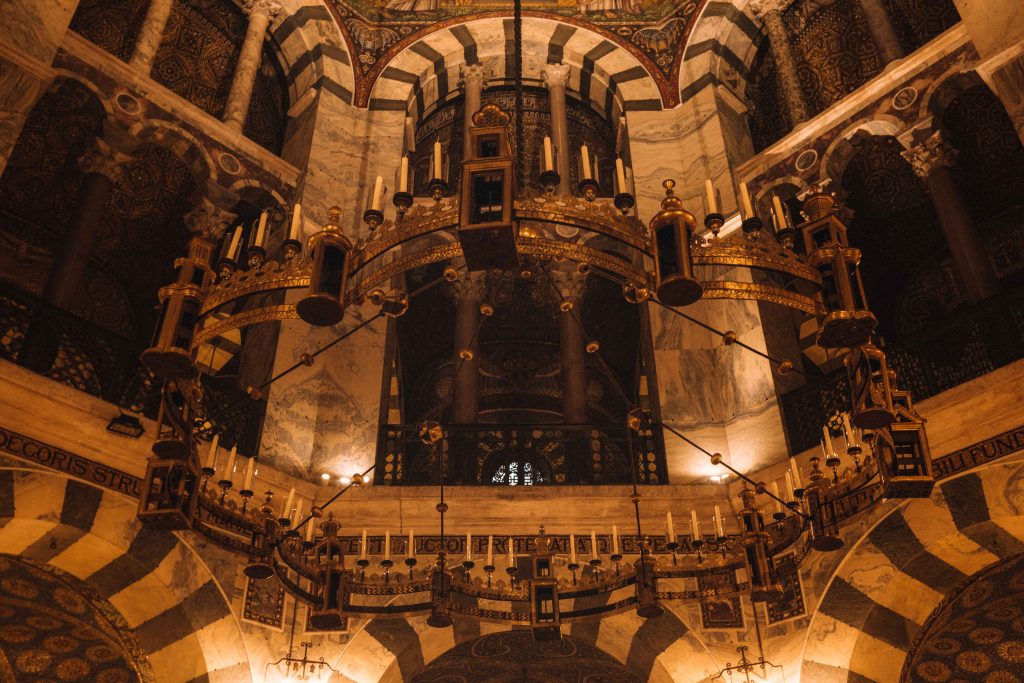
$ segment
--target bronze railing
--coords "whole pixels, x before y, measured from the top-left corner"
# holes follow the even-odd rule
[[[49,304],[6,283],[0,283],[0,357],[25,367],[56,381],[102,399],[125,410],[155,419],[159,402],[160,383],[140,364],[141,346],[95,324]],[[204,411],[215,419],[216,430],[222,432],[227,443],[237,439],[239,451],[247,455],[257,451],[266,401],[253,401],[236,385],[226,379],[204,376],[202,382]]]
[[[911,391],[915,401],[920,401],[967,382],[1024,357],[1024,288],[1016,288],[966,308],[920,334],[889,344],[885,347],[889,364],[897,372],[899,388]],[[791,452],[797,453],[815,446],[820,438],[822,426],[831,414],[850,410],[850,393],[845,369],[841,368],[822,378],[810,382],[782,396],[781,403],[786,431]]]

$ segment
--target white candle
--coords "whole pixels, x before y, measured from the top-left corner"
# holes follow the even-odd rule
[[[666,517],[666,526],[668,541],[673,543],[676,542],[676,538],[672,516],[671,512],[667,512]]]
[[[252,481],[253,475],[253,470],[255,462],[255,457],[250,457],[248,460],[244,479],[243,490],[251,490]]]
[[[591,540],[592,556],[596,559],[599,555],[597,542],[596,537],[596,532],[592,530],[591,533]]]
[[[570,564],[576,564],[576,551],[575,536],[571,533],[569,536],[569,560]]]
[[[515,565],[514,540],[511,536],[510,538],[509,536],[508,543],[507,565],[511,567]]]
[[[234,465],[237,452],[237,445],[232,447],[225,467],[224,475],[223,479],[228,480],[233,482]]]
[[[746,183],[741,182],[739,186],[744,219],[749,219],[755,216],[748,187]]]
[[[236,227],[232,235],[232,236],[227,253],[227,260],[237,260],[237,252],[242,231],[241,227]]]
[[[291,516],[292,522],[294,526],[297,522],[301,519],[302,515],[303,502],[301,498],[296,501],[296,504]]]
[[[472,541],[471,532],[467,532],[466,536],[465,557],[465,561],[467,562],[471,561],[472,554],[471,551],[472,545]]]
[[[592,179],[592,174],[590,158],[588,147],[585,144],[581,146],[581,167],[583,179],[588,180]]]
[[[404,193],[408,193],[408,155],[404,155],[401,160],[399,173],[398,186],[398,191]]]
[[[263,247],[268,216],[268,211],[264,210],[261,214],[257,229],[255,241],[253,246],[258,247]]]
[[[618,185],[618,193],[628,193],[629,187],[626,182],[626,178],[624,166],[621,158],[616,158],[616,178]]]
[[[787,501],[792,502],[795,498],[794,490],[791,472],[786,470],[785,474],[786,496]]]
[[[385,533],[384,550],[384,560],[391,560],[390,535],[390,531],[388,528]]]
[[[775,215],[776,225],[776,229],[783,229],[789,227],[785,212],[781,201],[778,195],[773,195],[773,210]]]
[[[717,203],[717,199],[714,186],[710,178],[705,181],[705,188],[707,211],[710,214],[719,213]]]
[[[282,518],[288,518],[292,505],[294,498],[295,493],[295,489],[293,485],[291,488],[282,512]]]
[[[315,518],[311,518],[307,523],[306,537],[306,541],[311,542],[313,538],[315,531]]]
[[[493,566],[493,535],[488,535],[487,555],[486,566]]]
[[[378,175],[375,180],[371,201],[371,210],[382,211],[383,197],[383,177]]]
[[[213,439],[212,439],[206,467],[209,469],[216,470],[216,464],[218,452],[219,437],[219,433],[214,435]]]
[[[715,505],[714,520],[717,537],[721,538],[725,536],[724,531],[723,522],[719,505]]]
[[[779,499],[780,495],[779,491],[779,487],[777,481],[772,481],[770,485],[770,490],[773,496],[774,512],[778,513],[782,511],[782,505]]]
[[[367,532],[365,528],[362,531],[360,547],[360,559],[367,559]]]
[[[298,241],[301,233],[300,230],[302,223],[302,212],[301,205],[297,203],[293,212],[289,235],[290,240]]]
[[[830,454],[835,452],[834,446],[832,442],[831,435],[827,425],[823,427],[824,444],[827,449],[826,456]]]
[[[699,521],[695,510],[691,510],[691,536],[693,541],[700,541],[701,539]]]
[[[544,171],[551,171],[554,169],[553,152],[551,139],[549,136],[545,136],[543,142],[544,164]]]
[[[434,144],[432,160],[432,179],[441,179],[442,167],[441,148],[441,144],[438,139]]]
[[[849,413],[843,413],[842,415],[845,437],[848,447],[857,444],[857,438],[850,421]]]
[[[408,535],[408,551],[407,553],[409,557],[415,557],[415,542],[414,531],[410,528]]]
[[[617,526],[613,524],[612,527],[612,554],[617,555],[619,554],[619,542],[618,535]]]

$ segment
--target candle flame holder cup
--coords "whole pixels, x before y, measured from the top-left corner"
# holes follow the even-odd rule
[[[540,181],[545,190],[548,195],[553,195],[557,189],[561,179],[560,174],[554,170],[546,170],[540,174]]]
[[[614,200],[614,204],[624,216],[635,206],[635,197],[630,193],[621,192],[615,195]]]
[[[283,255],[286,262],[291,262],[301,251],[301,244],[298,240],[292,239],[283,241],[282,248]]]
[[[363,219],[372,233],[383,221],[384,215],[381,210],[371,209],[367,209],[363,215]]]
[[[435,202],[440,202],[447,191],[448,187],[447,182],[441,179],[435,178],[429,181],[428,186],[428,190]]]
[[[395,192],[392,198],[392,201],[397,210],[398,216],[401,218],[412,205],[413,201],[413,195],[408,192]]]
[[[266,260],[266,252],[264,248],[257,246],[249,247],[246,253],[246,262],[247,266],[251,271],[255,271],[257,275],[263,275],[262,271]]]
[[[592,179],[584,179],[579,181],[578,188],[579,193],[586,201],[591,202],[596,198],[599,187],[598,183]]]

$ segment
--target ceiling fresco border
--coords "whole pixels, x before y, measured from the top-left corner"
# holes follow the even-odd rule
[[[658,87],[664,108],[672,108],[680,103],[680,94],[677,87],[686,43],[704,7],[711,0],[682,0],[676,10],[654,23],[619,21],[600,24],[573,16],[534,10],[523,10],[523,18],[542,19],[591,31],[626,51],[640,63]],[[366,108],[375,83],[389,63],[403,51],[429,35],[459,25],[485,19],[507,19],[512,17],[511,10],[476,12],[434,21],[384,21],[363,17],[350,6],[337,0],[324,0],[346,42],[352,61],[356,107]],[[683,29],[669,34],[668,44],[663,50],[644,49],[622,34],[610,29],[617,26],[635,40],[642,31],[664,31],[675,23],[680,22]],[[353,27],[375,31],[386,30],[396,32],[409,30],[396,41],[376,49],[366,49],[353,36]],[[671,55],[671,59],[660,65],[657,59],[658,53]]]

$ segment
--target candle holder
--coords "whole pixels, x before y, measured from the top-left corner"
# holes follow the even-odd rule
[[[697,556],[697,560],[698,564],[702,564],[704,560],[702,550],[705,544],[703,540],[699,539],[691,540],[691,546],[695,549]]]
[[[262,275],[262,271],[266,260],[266,251],[263,247],[257,246],[252,246],[247,249],[246,256],[246,263],[249,270],[255,271],[257,275]]]
[[[393,568],[394,562],[390,559],[382,559],[380,562],[380,566],[384,569],[384,573],[385,583],[390,583],[390,573],[392,566]]]
[[[589,561],[589,565],[594,573],[598,573],[603,562],[600,558],[595,557]]]
[[[224,479],[218,481],[218,487],[222,490],[219,499],[219,505],[223,507],[225,503],[227,491],[233,487],[233,482],[230,480]]]
[[[363,215],[363,219],[369,228],[371,232],[373,231],[383,222],[384,216],[383,212],[379,210],[370,208],[366,210]]]
[[[494,565],[488,564],[483,567],[487,577],[487,587],[490,588],[492,587],[492,576],[496,569]]]
[[[203,476],[201,490],[205,493],[207,490],[208,483],[210,478],[215,474],[214,468],[203,466],[200,471]]]
[[[713,237],[717,239],[719,233],[724,224],[725,218],[723,214],[715,212],[716,213],[710,213],[705,216],[704,223],[705,227],[712,233]]]
[[[282,245],[282,250],[285,262],[292,262],[301,251],[302,244],[297,240],[293,239],[286,239]]]
[[[773,520],[778,522],[782,521],[786,519],[787,515],[784,511],[780,510],[781,511],[774,512],[772,516]]]
[[[579,193],[587,202],[593,202],[597,195],[599,187],[598,183],[592,179],[584,179],[579,181],[578,186]]]
[[[241,512],[243,515],[246,514],[249,500],[253,497],[255,491],[248,489],[243,489],[238,492],[243,501],[242,503]]]
[[[751,216],[744,220],[741,225],[743,231],[749,238],[756,239],[763,227],[763,222],[758,216]]]
[[[403,561],[408,568],[408,573],[410,581],[413,579],[413,573],[414,567],[418,564],[417,558],[410,556]]]
[[[624,192],[620,192],[615,195],[614,200],[614,204],[624,216],[635,206],[635,198],[633,194]]]
[[[510,585],[512,589],[516,589],[516,578],[519,571],[517,567],[513,566],[506,567],[506,572],[510,579]]]
[[[428,184],[428,191],[435,202],[439,202],[447,191],[448,185],[446,181],[438,178],[432,178]]]
[[[475,562],[469,559],[467,559],[462,562],[462,566],[467,574],[475,567]]]
[[[672,554],[672,562],[673,566],[677,565],[677,552],[680,548],[680,544],[675,540],[667,542],[666,547]]]
[[[796,235],[795,230],[787,226],[776,231],[775,236],[778,243],[782,245],[785,250],[792,251],[793,249]]]
[[[413,201],[413,197],[412,193],[399,191],[394,193],[392,199],[393,204],[396,208],[398,216],[401,218],[412,205]]]
[[[802,500],[804,496],[805,490],[804,488],[794,488],[794,495],[796,500],[791,502],[790,506],[795,508],[797,500]]]
[[[570,562],[567,566],[572,574],[572,585],[577,585],[577,573],[580,568],[579,563],[574,562]]]
[[[218,274],[221,282],[229,280],[237,270],[237,262],[231,259],[223,258],[218,264]]]
[[[548,195],[553,195],[557,189],[561,179],[560,175],[555,169],[550,169],[543,171],[540,175],[540,181],[545,190]]]
[[[290,528],[291,524],[291,519],[283,515],[277,518],[277,522],[282,529],[286,529]]]
[[[370,563],[367,558],[360,558],[355,562],[360,571],[360,580],[365,582],[366,578],[366,570]]]
[[[615,575],[619,577],[620,573],[622,556],[621,554],[612,554],[610,557],[611,562],[614,563],[615,569]]]

